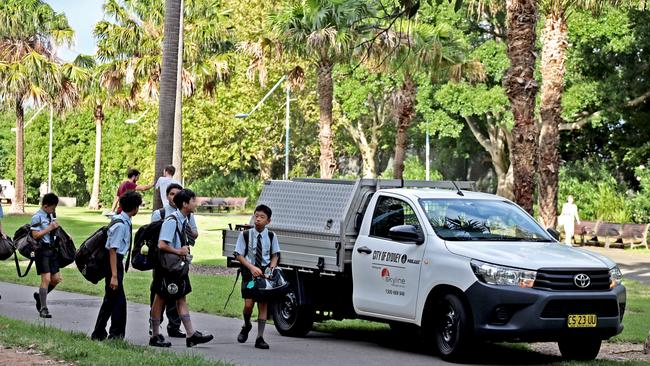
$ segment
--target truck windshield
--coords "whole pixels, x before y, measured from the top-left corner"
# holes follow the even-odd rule
[[[549,234],[544,230],[522,210],[515,205],[506,201],[494,200],[448,199],[421,199],[420,203],[423,208],[434,231],[442,239],[452,241],[530,241],[549,242],[553,241]]]

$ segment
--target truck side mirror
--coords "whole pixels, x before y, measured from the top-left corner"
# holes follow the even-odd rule
[[[414,242],[418,245],[424,243],[424,236],[418,228],[414,225],[399,225],[393,227],[389,229],[389,238],[396,241],[405,242]]]
[[[559,241],[560,239],[560,232],[556,230],[553,228],[549,227],[548,229],[547,227],[547,232],[554,238]]]

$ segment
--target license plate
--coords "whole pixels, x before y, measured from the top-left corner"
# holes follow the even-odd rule
[[[592,327],[596,327],[597,323],[597,316],[594,314],[570,314],[567,319],[567,323],[569,328],[577,328]]]

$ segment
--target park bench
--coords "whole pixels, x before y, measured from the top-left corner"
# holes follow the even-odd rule
[[[229,197],[224,199],[226,204],[225,207],[228,210],[233,209],[237,209],[242,210],[246,207],[247,197]]]
[[[621,232],[622,233],[623,224],[607,222],[602,222],[598,227],[596,231],[596,235],[598,243],[604,243],[605,248],[610,248],[611,244],[616,242],[622,240]]]
[[[224,198],[216,197],[196,197],[197,205],[197,209],[200,208],[207,209],[210,213],[216,208],[218,212],[221,209],[225,208],[227,204]]]
[[[648,232],[650,224],[623,224],[620,243],[625,247],[630,246],[630,248],[643,247],[648,248],[647,240]]]
[[[599,225],[600,225],[600,221],[582,221],[579,223],[575,223],[574,236],[576,243],[582,245],[589,244],[593,243],[593,244],[597,243],[596,233]],[[581,239],[578,243],[578,236]]]

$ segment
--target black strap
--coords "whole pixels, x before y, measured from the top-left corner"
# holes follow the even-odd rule
[[[127,256],[125,268],[125,272],[128,272],[130,261],[132,242],[132,224],[128,224],[128,223],[120,219],[113,219],[109,224],[106,229],[107,232],[114,225],[121,222],[129,227],[129,246],[127,252]]]
[[[18,255],[18,251],[17,248],[14,252],[15,263],[16,267],[17,274],[19,277],[20,278],[27,276],[34,262],[35,261],[30,259],[30,263],[29,263],[27,268],[24,274],[21,274],[20,265],[19,266]]]
[[[224,305],[224,310],[226,309],[227,305],[228,304],[231,297],[234,292],[235,288],[241,273],[241,268],[237,270],[237,274],[230,293],[228,296],[226,301]]]
[[[187,242],[184,231],[183,231],[182,235],[179,231],[178,228],[178,221],[176,217],[177,216],[171,215],[167,218],[169,219],[173,219],[175,222],[175,231],[177,235],[178,233],[181,242],[181,246],[187,246]]]
[[[164,207],[158,210],[158,212],[159,210],[160,220],[164,220],[165,218],[165,209]]]

